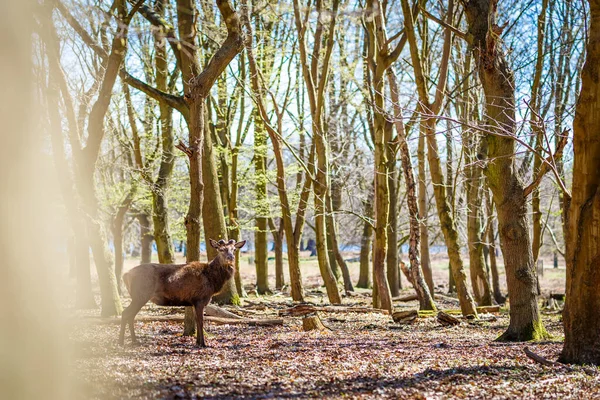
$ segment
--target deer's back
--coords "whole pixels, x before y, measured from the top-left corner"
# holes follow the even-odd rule
[[[132,297],[141,297],[146,298],[158,305],[169,306],[182,306],[193,305],[195,301],[210,296],[208,282],[203,273],[204,264],[200,262],[188,264],[145,264],[137,266],[124,275],[124,281]]]

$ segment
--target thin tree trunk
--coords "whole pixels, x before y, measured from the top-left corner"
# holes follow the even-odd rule
[[[276,283],[275,287],[279,290],[282,289],[285,284],[283,266],[283,247],[284,231],[283,220],[281,220],[278,228],[275,224],[272,218],[269,218],[269,227],[270,227],[274,242],[275,264],[275,273]]]
[[[140,263],[145,264],[151,263],[152,245],[153,239],[153,235],[151,234],[150,223],[149,219],[148,214],[144,213],[139,213],[137,217],[140,227],[140,254],[141,258]]]
[[[360,288],[367,288],[371,287],[370,256],[372,245],[373,225],[369,222],[365,220],[361,239],[360,262],[359,279],[357,285]],[[363,215],[369,219],[373,218],[373,198],[372,194],[369,194],[367,199],[364,203],[364,210]]]
[[[305,179],[301,194],[295,225],[292,218],[292,214],[286,186],[286,174],[280,133],[283,130],[281,116],[278,116],[277,130],[268,123],[269,119],[264,103],[264,90],[259,79],[257,66],[252,45],[253,37],[253,31],[250,20],[247,2],[243,0],[242,5],[244,25],[246,29],[245,36],[246,53],[248,57],[252,90],[255,95],[256,103],[272,143],[277,169],[277,188],[280,200],[282,213],[282,223],[284,228],[287,245],[291,292],[293,301],[303,301],[304,297],[299,259],[299,245],[301,237],[305,213],[311,182],[309,176]],[[311,149],[311,161],[314,156],[314,149]]]
[[[418,162],[418,199],[419,209],[420,231],[420,245],[421,265],[425,280],[431,293],[434,293],[434,287],[430,257],[429,244],[429,234],[427,221],[428,217],[427,190],[426,181],[426,154],[424,126],[421,126],[419,132],[418,148],[417,152]]]
[[[334,256],[334,260],[341,270],[342,275],[344,284],[344,288],[346,292],[350,292],[354,291],[353,285],[351,279],[348,267],[339,249],[339,245],[337,240],[338,234],[336,222],[334,216],[333,200],[330,195],[327,201],[328,201],[328,212],[327,219],[328,227],[330,226],[333,228],[329,234],[330,239],[331,237],[332,248],[332,252]]]
[[[482,199],[482,189],[481,168],[473,164],[474,160],[469,160],[467,170],[467,226],[469,257],[469,265],[471,282],[475,298],[479,306],[485,306],[492,305],[492,295],[489,284],[489,277],[485,267],[483,235],[483,230],[481,217]]]
[[[208,190],[212,195],[209,201],[216,204],[204,216],[216,216],[217,223],[224,218],[218,189],[213,186],[218,183],[214,156],[201,155],[207,148],[212,152],[212,143],[205,144],[205,136],[206,100],[213,85],[232,59],[241,51],[243,44],[239,17],[228,0],[217,0],[217,5],[227,28],[227,37],[202,71],[197,57],[196,36],[196,12],[195,3],[191,0],[177,0],[177,18],[180,38],[186,42],[188,49],[181,58],[181,68],[184,85],[185,98],[188,110],[187,116],[189,142],[187,146],[180,142],[177,147],[187,154],[189,161],[190,189],[191,194],[188,212],[185,219],[187,238],[187,262],[200,261],[200,219],[203,214],[204,188],[203,164],[208,163],[211,170],[206,179],[211,186]],[[184,321],[184,335],[193,335],[195,328],[192,307],[186,307],[186,317]],[[224,292],[231,298],[231,294],[236,292],[230,279]],[[223,220],[223,228],[218,230],[221,236],[227,235]],[[209,223],[212,229],[216,224]],[[207,224],[206,217],[204,223]]]
[[[393,70],[389,69],[387,73],[394,110],[394,114],[396,118],[394,123],[398,137],[399,147],[406,188],[407,207],[409,211],[409,251],[410,269],[413,285],[416,291],[421,310],[436,310],[436,306],[433,298],[433,291],[430,291],[424,277],[420,262],[420,244],[421,238],[420,234],[419,213],[417,202],[417,184],[415,180],[410,152],[406,138],[405,128],[402,117],[402,111],[399,101],[399,91],[396,77]]]
[[[202,216],[208,260],[212,260],[217,255],[216,250],[212,246],[208,245],[210,239],[216,240],[225,239],[226,241],[228,235],[219,187],[218,172],[217,174],[215,148],[210,133],[205,131],[202,160],[202,164],[204,189],[203,203],[202,207],[203,211]],[[214,302],[221,304],[234,304],[239,305],[240,301],[234,279],[230,279],[225,284],[222,290],[212,298]]]
[[[400,278],[398,274],[398,267],[399,263],[397,242],[398,243],[398,197],[398,171],[396,165],[396,149],[388,145],[388,179],[390,202],[388,226],[388,242],[389,244],[386,261],[387,277],[390,287],[390,293],[394,297],[399,296],[400,284]],[[393,130],[393,125],[389,124],[390,131]],[[391,131],[387,136],[391,138],[392,134]]]
[[[256,205],[255,210],[256,214],[254,235],[255,239],[255,261],[257,281],[256,282],[258,294],[264,294],[269,292],[268,277],[268,254],[267,243],[269,207],[267,197],[266,155],[267,149],[266,141],[267,137],[259,111],[257,109],[254,114],[254,156]]]
[[[500,286],[499,275],[498,271],[496,255],[495,230],[495,225],[494,221],[490,221],[488,231],[488,240],[490,265],[490,269],[492,277],[492,281],[493,293],[495,301],[499,304],[503,304],[506,300],[506,299],[502,293]],[[487,200],[488,220],[493,218],[492,202]],[[486,198],[488,197],[486,193]]]
[[[153,204],[153,218],[154,236],[157,248],[159,263],[174,264],[175,258],[172,240],[169,229],[168,204],[168,198],[169,186],[175,160],[175,156],[172,108],[163,102],[159,102],[161,139],[161,160],[157,178],[151,188]],[[158,89],[164,92],[168,92],[168,61],[166,49],[167,40],[163,36],[163,30],[157,30],[155,34],[155,53],[156,85]],[[164,16],[167,5],[167,0],[161,0],[156,2],[156,9],[160,16]]]
[[[135,185],[126,198],[120,205],[111,225],[111,230],[112,230],[115,253],[115,273],[117,281],[117,287],[120,295],[123,295],[122,284],[122,276],[124,263],[123,236],[123,226],[126,214],[133,200],[133,196],[136,190]]]

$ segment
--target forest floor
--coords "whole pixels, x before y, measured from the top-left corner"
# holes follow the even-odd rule
[[[543,366],[529,359],[524,352],[525,346],[551,360],[556,360],[562,347],[563,332],[559,312],[544,311],[544,324],[554,339],[539,343],[506,344],[494,341],[508,325],[508,315],[504,312],[489,317],[484,321],[463,321],[456,327],[442,327],[435,318],[419,318],[408,325],[395,324],[389,316],[376,313],[318,313],[327,330],[303,332],[301,317],[284,317],[283,326],[218,325],[208,322],[205,327],[209,348],[196,348],[194,338],[182,336],[182,323],[175,321],[138,321],[135,328],[142,344],[132,347],[127,334],[125,348],[117,346],[118,319],[99,320],[97,311],[74,311],[69,338],[74,348],[73,371],[76,398],[127,398],[148,399],[207,398],[372,398],[431,399],[456,398],[583,399],[600,398],[600,369],[595,367]],[[278,318],[278,311],[293,305],[288,297],[279,291],[269,296],[249,295],[243,307],[228,307],[229,311],[251,318]],[[139,317],[166,316],[181,313],[182,309],[157,307],[149,304],[140,312]],[[326,303],[325,291],[317,284],[306,284],[307,301],[317,305]],[[356,294],[343,299],[344,306],[369,306],[371,292],[359,289]],[[394,306],[400,310],[416,308],[416,302],[398,303]],[[438,302],[441,309],[457,308],[454,302]],[[307,273],[304,280],[313,281]],[[408,288],[402,294],[412,293]]]

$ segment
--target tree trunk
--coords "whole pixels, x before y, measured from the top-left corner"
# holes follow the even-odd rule
[[[337,285],[337,281],[334,276],[329,263],[326,235],[326,218],[325,216],[327,211],[325,203],[327,196],[325,192],[327,183],[322,181],[325,179],[322,175],[320,180],[318,177],[315,183],[315,192],[314,196],[315,206],[315,232],[317,251],[317,255],[319,267],[327,292],[330,303],[335,304],[340,304],[341,300]],[[326,164],[319,163],[319,171],[322,168],[327,169]],[[316,173],[324,175],[327,172]]]
[[[332,216],[328,215],[326,219],[326,235],[327,245],[329,264],[336,281],[339,281],[342,275],[338,264],[336,260],[336,255],[334,243],[334,236],[336,232]]]
[[[66,83],[58,52],[59,41],[52,19],[51,7],[48,11],[48,18],[45,22],[47,33],[44,37],[47,48],[49,69],[49,82],[47,90],[47,105],[50,122],[51,143],[55,167],[59,178],[61,192],[67,211],[74,239],[70,251],[71,259],[74,259],[74,271],[77,283],[75,305],[79,309],[86,309],[97,308],[93,293],[91,280],[89,246],[85,224],[85,219],[81,213],[73,183],[72,173],[67,162],[65,151],[62,125],[59,107],[60,101],[60,87]],[[75,130],[76,126],[69,125],[69,129]],[[65,101],[66,108],[70,102]],[[73,149],[74,153],[80,149]],[[73,158],[78,158],[76,153]]]
[[[203,203],[202,207],[203,211],[202,216],[208,260],[212,260],[216,255],[216,250],[209,245],[209,239],[218,240],[222,239],[226,240],[228,234],[224,216],[223,205],[221,200],[216,162],[215,149],[211,137],[206,130],[204,140],[202,162],[204,190]],[[225,284],[221,292],[213,297],[214,301],[219,304],[239,304],[240,300],[235,285],[235,280],[229,279]]]
[[[256,103],[272,143],[277,171],[277,188],[280,200],[282,213],[282,222],[287,244],[291,292],[293,301],[303,301],[304,297],[299,259],[299,247],[304,219],[307,197],[311,183],[309,178],[305,179],[296,217],[296,225],[294,225],[286,184],[286,174],[280,133],[282,132],[282,120],[278,115],[277,131],[268,123],[269,119],[263,100],[264,95],[254,54],[252,43],[254,36],[247,4],[244,0],[242,5],[244,25],[246,29],[245,36],[246,53],[248,57],[252,90],[256,97]],[[314,150],[311,150],[311,158],[314,157]]]
[[[399,91],[396,77],[392,69],[387,72],[394,112],[396,119],[394,123],[398,137],[400,155],[407,193],[406,196],[409,215],[409,253],[411,282],[415,288],[420,305],[420,309],[425,310],[436,310],[436,306],[434,302],[433,295],[425,281],[423,271],[421,268],[419,251],[421,238],[420,234],[419,213],[417,202],[416,185],[410,152],[406,138],[405,127],[402,118],[402,111],[399,101]]]
[[[483,231],[481,215],[482,213],[482,188],[483,182],[481,178],[481,168],[475,164],[475,157],[467,157],[468,166],[466,168],[467,184],[467,224],[470,276],[475,298],[479,306],[485,306],[492,305],[492,296],[489,283],[489,277],[485,267],[483,236]]]
[[[123,226],[126,214],[133,198],[133,193],[132,196],[121,205],[118,210],[116,215],[113,220],[111,226],[113,237],[115,257],[115,274],[117,281],[117,287],[120,295],[123,295],[122,284],[122,276],[124,263],[123,236]]]
[[[581,91],[576,107],[574,123],[574,156],[572,196],[568,215],[569,233],[567,240],[567,275],[565,308],[563,315],[565,334],[565,341],[560,360],[568,363],[600,365],[600,290],[600,206],[600,142],[598,138],[598,126],[600,126],[600,74],[598,67],[600,60],[600,3],[596,0],[589,0],[591,24],[588,33],[586,61],[581,73]]]
[[[148,214],[144,213],[139,213],[137,217],[140,227],[140,254],[141,258],[140,263],[143,264],[151,263],[152,246],[153,238],[150,227],[150,223],[149,219]]]
[[[153,220],[154,232],[159,262],[169,264],[174,263],[175,258],[172,240],[169,229],[168,204],[168,198],[169,186],[175,160],[175,156],[172,108],[163,102],[159,102],[161,139],[161,160],[157,178],[151,188],[153,205]],[[164,92],[168,92],[168,59],[166,49],[166,39],[161,36],[162,30],[157,30],[155,38],[155,49],[156,85],[158,89]],[[157,11],[163,16],[166,8],[166,0],[156,2]]]
[[[503,304],[506,300],[501,291],[500,286],[496,255],[496,251],[495,234],[494,223],[493,220],[490,224],[488,232],[489,253],[490,265],[490,269],[492,277],[492,281],[493,293],[495,301],[499,304]],[[488,218],[492,217],[490,208]]]
[[[284,276],[283,263],[283,247],[284,231],[283,220],[280,220],[279,227],[278,229],[272,218],[269,218],[269,227],[270,227],[274,242],[275,264],[275,273],[276,283],[275,287],[279,290],[282,289],[285,284]]]
[[[268,277],[268,242],[267,238],[268,230],[268,226],[269,206],[267,198],[266,154],[267,150],[266,140],[267,136],[258,109],[254,114],[254,156],[256,205],[255,208],[256,215],[255,220],[255,261],[257,281],[256,279],[257,291],[261,295],[269,292]]]
[[[353,285],[351,279],[348,267],[339,249],[339,245],[337,240],[338,234],[337,227],[333,211],[335,211],[334,206],[333,200],[330,195],[326,200],[328,203],[327,226],[331,226],[332,230],[328,235],[331,239],[332,247],[332,252],[334,256],[334,262],[338,265],[341,270],[342,275],[344,284],[344,288],[346,292],[350,292],[354,291]]]
[[[388,144],[388,181],[390,196],[390,202],[388,226],[388,243],[389,243],[386,262],[387,277],[390,287],[390,293],[394,297],[399,296],[400,284],[400,278],[398,274],[398,267],[399,263],[398,252],[398,235],[397,231],[398,227],[398,171],[396,165],[396,149]],[[393,125],[389,123],[389,130],[393,131]],[[391,140],[392,131],[387,135]]]
[[[429,244],[429,236],[427,220],[428,216],[427,191],[426,178],[426,154],[424,126],[420,126],[417,155],[418,159],[418,177],[419,175],[418,188],[419,220],[420,220],[420,245],[421,265],[426,283],[427,283],[430,293],[434,293],[434,287],[430,257]]]
[[[175,256],[171,236],[169,231],[168,216],[168,210],[166,192],[167,188],[165,187],[152,192],[153,204],[153,214],[152,214],[154,230],[154,239],[156,243],[159,263],[170,264],[175,263]]]
[[[537,302],[537,283],[529,230],[529,221],[527,213],[527,200],[524,193],[524,186],[518,174],[518,169],[515,164],[515,142],[512,136],[516,133],[514,78],[497,39],[498,34],[490,32],[498,27],[495,23],[497,3],[491,0],[473,0],[464,5],[469,28],[470,46],[473,50],[479,73],[479,77],[486,96],[486,118],[485,125],[496,134],[488,134],[483,138],[481,147],[478,152],[478,159],[487,162],[484,171],[496,205],[501,245],[507,277],[508,294],[510,299],[510,321],[508,329],[498,340],[509,341],[520,341],[545,339],[548,335],[542,323]]]
[[[361,239],[360,259],[359,279],[357,285],[360,288],[367,288],[371,287],[370,256],[372,245],[373,225],[367,221],[364,221],[363,231]],[[364,210],[363,214],[366,218],[373,219],[373,198],[372,194],[369,194],[367,199],[364,203]]]
[[[463,315],[477,315],[475,303],[468,290],[462,257],[460,251],[460,246],[458,242],[458,234],[455,223],[448,200],[442,174],[436,137],[435,136],[435,119],[427,119],[422,123],[426,124],[428,149],[427,150],[431,177],[434,188],[435,199],[442,232],[443,233],[450,260],[450,266],[456,287],[461,309]]]

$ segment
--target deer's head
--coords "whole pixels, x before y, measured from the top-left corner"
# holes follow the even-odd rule
[[[240,249],[245,245],[246,241],[236,242],[233,238],[226,242],[226,241],[222,239],[218,241],[218,242],[212,239],[209,239],[211,246],[216,249],[218,253],[216,258],[218,259],[221,265],[231,265],[234,263],[236,250]]]

